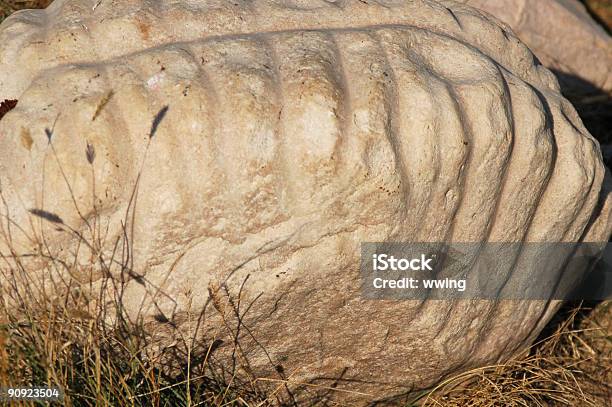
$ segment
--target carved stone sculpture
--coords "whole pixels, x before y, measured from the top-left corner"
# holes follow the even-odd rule
[[[56,0],[47,10],[16,13],[0,26],[0,99],[19,101],[0,121],[0,179],[2,190],[0,251],[10,264],[27,261],[30,283],[57,284],[67,275],[83,283],[82,291],[110,276],[129,315],[141,318],[160,342],[175,328],[187,335],[197,330],[201,343],[216,343],[214,356],[224,364],[239,341],[239,359],[249,365],[237,373],[286,381],[294,392],[299,382],[320,385],[333,398],[364,402],[429,387],[450,374],[510,357],[532,341],[559,305],[542,301],[373,301],[362,298],[359,286],[360,243],[381,241],[460,242],[606,242],[611,233],[611,205],[598,143],[588,134],[571,104],[560,95],[557,80],[514,35],[473,8],[448,1],[346,0],[110,1]],[[319,391],[313,386],[302,388],[306,397]]]

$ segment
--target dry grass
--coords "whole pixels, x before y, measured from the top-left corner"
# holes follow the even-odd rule
[[[232,383],[231,378],[223,377],[209,360],[184,360],[184,371],[174,375],[166,374],[148,360],[143,348],[147,337],[137,324],[118,326],[110,329],[98,318],[73,310],[86,305],[69,303],[68,306],[52,304],[45,310],[28,307],[20,318],[11,317],[0,325],[0,384],[26,386],[46,384],[63,388],[66,392],[65,405],[70,406],[198,406],[254,406],[269,405],[279,401],[266,396],[255,383]],[[530,349],[528,355],[503,364],[476,369],[447,380],[431,392],[422,395],[413,405],[450,407],[469,406],[479,407],[500,406],[607,406],[612,398],[612,303],[602,303],[593,310],[587,307],[567,308],[549,326],[549,333]],[[14,315],[5,309],[0,309],[0,315]]]
[[[504,406],[583,406],[602,407],[610,405],[612,399],[612,303],[608,302],[601,304],[594,309],[580,306],[576,307],[566,306],[549,325],[542,338],[532,346],[527,356],[515,359],[503,364],[485,367],[470,371],[446,381],[433,391],[421,399],[422,404],[429,407],[438,406],[451,407],[468,406],[481,407]]]
[[[100,320],[78,315],[62,307],[53,307],[45,311],[29,309],[21,318],[11,318],[0,325],[0,386],[59,386],[65,393],[63,405],[70,406],[223,406],[237,404],[255,405],[266,399],[244,383],[238,388],[217,377],[217,372],[206,359],[199,362],[185,360],[185,371],[171,375],[164,373],[153,363],[149,363],[143,346],[147,337],[136,324],[110,330]],[[2,315],[10,315],[4,310],[0,309]]]

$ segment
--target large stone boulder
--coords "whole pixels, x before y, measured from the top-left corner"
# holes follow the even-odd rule
[[[361,403],[425,388],[456,372],[509,358],[532,341],[559,305],[548,301],[416,301],[366,300],[360,291],[360,246],[362,242],[402,241],[429,242],[606,242],[610,234],[612,208],[598,144],[587,132],[571,104],[560,95],[557,80],[512,33],[473,8],[448,1],[346,0],[212,0],[171,2],[56,0],[47,10],[19,12],[0,25],[0,98],[18,102],[0,121],[1,240],[3,283],[25,274],[29,284],[59,293],[68,278],[70,289],[117,291],[125,311],[144,322],[155,343],[164,348],[178,331],[183,338],[195,335],[209,358],[239,377],[266,377],[273,388],[288,389],[299,398],[332,397]],[[523,279],[539,273],[534,266]]]
[[[567,93],[591,93],[596,89],[612,92],[612,39],[591,17],[583,4],[576,0],[459,0],[486,11],[508,24],[514,31],[530,48],[547,67],[555,70]]]

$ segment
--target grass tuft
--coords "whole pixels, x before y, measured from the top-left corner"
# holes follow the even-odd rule
[[[436,406],[452,407],[467,406],[482,407],[505,406],[569,406],[602,407],[608,405],[612,397],[612,302],[604,302],[593,308],[581,305],[566,305],[549,325],[538,341],[529,350],[527,355],[502,364],[484,367],[463,373],[444,382],[419,400],[423,406],[431,407]]]

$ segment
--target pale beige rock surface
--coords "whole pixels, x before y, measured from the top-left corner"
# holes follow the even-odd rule
[[[554,69],[562,76],[563,83],[568,92],[577,93],[592,91],[592,87],[602,89],[608,92],[612,91],[612,40],[605,30],[592,19],[583,4],[576,0],[459,0],[486,11],[508,24],[514,31],[530,48],[547,67]]]
[[[611,201],[597,142],[587,133],[571,104],[561,97],[556,79],[515,36],[474,9],[448,1],[376,1],[224,0],[155,2],[133,1],[94,1],[56,0],[48,10],[16,13],[0,26],[0,99],[19,99],[17,107],[0,120],[0,177],[3,198],[0,249],[4,256],[43,253],[28,269],[32,281],[53,271],[46,257],[60,258],[76,279],[100,278],[103,271],[84,267],[101,256],[112,270],[114,281],[126,280],[122,298],[130,314],[144,317],[153,334],[165,335],[171,323],[186,333],[197,324],[205,347],[215,339],[224,340],[214,358],[226,364],[237,335],[241,346],[237,358],[256,376],[337,387],[327,396],[359,403],[431,386],[447,375],[509,357],[531,341],[558,306],[541,302],[447,302],[367,301],[360,296],[358,267],[361,241],[564,241],[606,242],[611,232]],[[152,119],[166,104],[170,108],[151,139]],[[205,308],[199,325],[192,320]],[[76,256],[83,267],[71,267]]]

